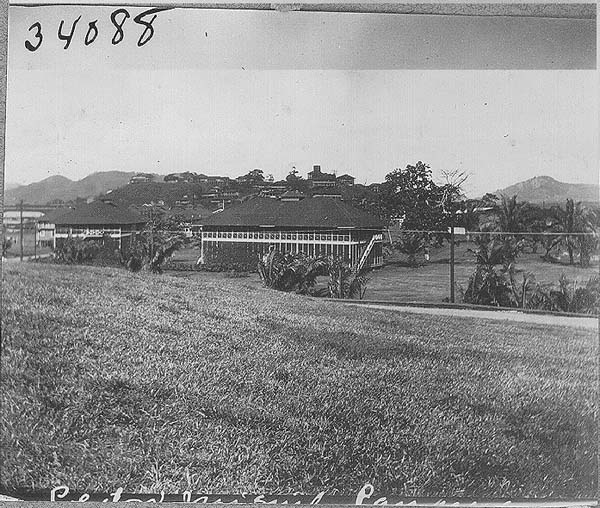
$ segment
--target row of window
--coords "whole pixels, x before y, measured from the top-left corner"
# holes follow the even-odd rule
[[[101,236],[105,234],[118,234],[121,232],[120,229],[95,229],[75,228],[63,227],[59,227],[55,229],[57,234],[67,234],[78,235],[83,234],[97,236]]]
[[[237,232],[207,231],[202,234],[203,238],[226,239],[264,239],[286,241],[284,240],[299,241],[303,240],[312,241],[350,241],[350,234],[314,233],[277,232]]]

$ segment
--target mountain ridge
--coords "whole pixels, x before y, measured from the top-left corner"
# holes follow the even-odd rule
[[[12,188],[5,189],[4,200],[5,205],[13,205],[22,200],[29,204],[45,204],[55,201],[71,201],[79,198],[86,199],[100,195],[128,184],[130,179],[140,172],[128,172],[113,170],[114,171],[97,172],[90,174],[79,180],[72,180],[61,175],[54,175],[37,182]]]
[[[54,175],[34,183],[5,188],[3,204],[13,206],[21,200],[28,204],[44,205],[54,201],[72,201],[78,198],[93,198],[129,185],[129,180],[140,172],[128,172],[116,171],[95,172],[79,180],[73,180],[60,175]],[[520,201],[527,201],[537,204],[564,204],[567,198],[586,203],[596,204],[600,203],[600,186],[595,184],[582,184],[561,182],[547,175],[534,177],[495,191],[494,195],[511,197],[515,194]],[[148,185],[156,187],[160,184],[164,175],[155,175],[155,184],[142,184],[138,190],[144,199],[149,198],[145,195]],[[124,191],[115,193],[115,198],[123,194],[124,198],[131,193]],[[170,184],[169,191],[174,191],[178,185]]]
[[[516,195],[519,201],[526,201],[537,204],[564,204],[567,198],[587,203],[598,203],[600,200],[600,185],[594,184],[586,184],[561,182],[547,175],[534,177],[514,184],[502,189],[496,190],[495,195],[510,197]]]

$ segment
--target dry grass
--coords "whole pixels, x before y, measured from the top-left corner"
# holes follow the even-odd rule
[[[121,485],[128,491],[306,492],[353,493],[367,480],[380,492],[405,495],[594,496],[597,487],[596,378],[597,337],[594,332],[566,328],[381,312],[374,310],[338,307],[334,304],[260,289],[246,279],[156,276],[100,268],[26,264],[3,267],[2,349],[1,488],[48,488],[62,482],[77,490],[109,490]]]

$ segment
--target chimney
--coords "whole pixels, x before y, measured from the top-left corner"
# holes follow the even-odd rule
[[[315,173],[319,173],[320,175],[321,171],[321,166],[319,165],[313,165],[313,170]]]

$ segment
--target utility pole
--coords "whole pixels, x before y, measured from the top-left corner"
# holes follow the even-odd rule
[[[152,205],[150,209],[150,252],[149,256],[150,260],[152,260],[154,255],[154,206]]]
[[[38,225],[37,220],[34,220],[34,260],[37,260],[37,229]]]
[[[21,198],[20,205],[20,261],[23,261],[24,255],[24,237],[23,239],[24,233],[23,212],[23,201]]]
[[[450,252],[450,302],[455,304],[455,285],[454,281],[455,277],[454,268],[455,258],[454,245],[455,239],[454,216],[452,216],[451,223],[451,229]]]

